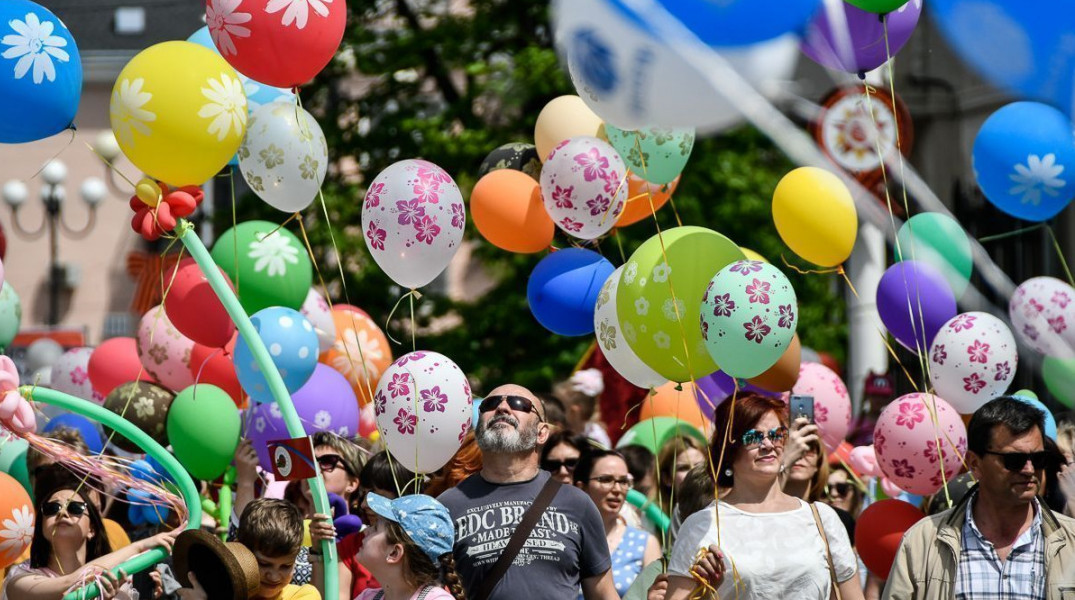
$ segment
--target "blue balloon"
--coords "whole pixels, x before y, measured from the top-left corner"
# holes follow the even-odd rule
[[[787,33],[803,31],[819,8],[822,0],[780,0],[774,3],[761,0],[657,0],[654,4],[658,4],[690,30],[703,42],[712,46],[723,47],[745,46],[772,39]],[[608,0],[609,4],[621,11],[644,30],[653,32],[652,19],[629,6],[625,0]]]
[[[70,413],[64,413],[49,420],[42,430],[45,435],[61,427],[74,429],[79,432],[90,453],[99,454],[103,449],[104,441],[96,423],[81,415]]]
[[[1047,105],[1034,102],[1015,102],[995,111],[983,124],[975,140],[973,150],[973,165],[978,184],[985,196],[1002,211],[1015,217],[1031,221],[1044,221],[1053,217],[1069,204],[1075,194],[1075,138],[1070,120],[1061,112]]]
[[[1050,410],[1039,400],[1035,397],[1028,396],[1021,393],[1015,393],[1012,397],[1033,406],[1044,413],[1045,429],[1044,434],[1055,441],[1057,438],[1057,427],[1055,419]]]
[[[531,311],[540,324],[552,332],[567,336],[581,336],[593,333],[595,307],[601,287],[615,269],[610,262],[595,252],[577,248],[569,248],[553,252],[540,261],[531,274],[527,291],[528,301]]]
[[[269,307],[255,313],[251,319],[282,378],[289,393],[297,392],[311,377],[318,363],[319,344],[317,334],[308,320],[300,312],[284,307]],[[273,402],[273,397],[246,341],[240,336],[235,346],[233,361],[239,382],[254,401],[261,403]]]
[[[4,0],[0,6],[0,81],[0,143],[24,143],[46,138],[71,127],[79,106],[83,76],[80,55],[74,39],[64,23],[46,8],[28,0]]]
[[[1072,115],[1075,90],[1075,56],[1070,41],[1075,33],[1075,13],[1069,0],[930,0],[930,12],[942,32],[961,58],[992,83],[1026,98],[1049,103]]]

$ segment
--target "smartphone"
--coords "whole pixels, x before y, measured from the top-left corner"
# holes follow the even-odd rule
[[[814,421],[814,397],[809,395],[791,395],[789,400],[790,408],[790,420],[793,422],[800,417],[805,418],[812,424]]]

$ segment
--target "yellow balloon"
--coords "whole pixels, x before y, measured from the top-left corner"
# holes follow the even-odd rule
[[[544,162],[553,149],[563,141],[576,136],[604,137],[603,130],[603,121],[576,95],[565,95],[552,100],[542,109],[537,118],[534,137],[536,149],[540,160]]]
[[[183,41],[170,41],[151,46],[134,57],[121,72],[114,86],[110,104],[110,118],[113,131],[124,153],[133,164],[147,174],[173,186],[202,185],[222,169],[235,154],[244,136],[248,111],[243,85],[236,71],[219,55],[203,46]]]
[[[154,180],[147,178],[143,178],[136,186],[136,196],[149,207],[154,208],[160,203],[162,191]]]
[[[745,247],[740,247],[740,249],[745,255],[746,259],[760,262],[769,263],[767,259],[756,251],[749,249]]]
[[[815,167],[800,167],[783,176],[774,193],[772,210],[774,222],[779,234],[787,246],[798,255],[808,261],[822,267],[834,267],[846,261],[852,250],[857,233],[857,214],[851,193],[841,179],[831,172]]]

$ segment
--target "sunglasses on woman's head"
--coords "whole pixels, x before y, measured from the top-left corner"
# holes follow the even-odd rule
[[[46,517],[50,517],[58,515],[62,510],[73,517],[79,517],[83,515],[87,512],[87,503],[79,501],[69,501],[65,502],[55,501],[46,502],[42,507],[42,515]]]
[[[545,459],[541,464],[542,469],[554,473],[559,472],[561,468],[565,468],[569,472],[573,472],[579,462],[579,458],[569,458],[562,460]]]
[[[782,426],[771,429],[767,432],[756,429],[745,431],[740,440],[744,446],[759,445],[767,438],[775,445],[783,444],[787,437],[789,428]]]
[[[490,412],[496,410],[502,402],[507,401],[509,408],[515,411],[528,413],[533,412],[538,414],[539,418],[541,417],[536,408],[534,402],[527,398],[519,396],[507,395],[497,395],[484,398],[479,406],[479,411],[482,413]]]

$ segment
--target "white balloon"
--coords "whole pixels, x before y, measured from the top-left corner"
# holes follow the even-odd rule
[[[324,354],[334,346],[336,339],[336,326],[328,303],[320,293],[311,287],[301,308],[301,312],[314,328],[319,340],[319,351]]]
[[[94,391],[88,375],[88,363],[94,349],[89,347],[82,347],[66,351],[52,366],[52,372],[50,380],[51,387],[56,390],[84,400],[89,400],[99,404],[103,404],[104,398]]]
[[[1009,314],[1015,334],[1023,343],[1042,354],[1060,359],[1075,359],[1075,289],[1061,280],[1051,277],[1036,277],[1027,280],[1017,287],[1009,302]]]
[[[702,75],[675,52],[635,24],[608,0],[557,0],[554,5],[553,20],[556,44],[561,56],[566,57],[571,78],[580,96],[595,113],[607,122],[623,129],[638,129],[648,126],[673,127],[697,127],[704,133],[726,129],[741,122],[743,117],[735,105],[705,83]],[[792,77],[799,55],[799,41],[794,34],[787,35],[744,48],[722,49],[720,54],[750,83],[765,94],[778,82]]]
[[[594,327],[599,347],[613,369],[631,383],[642,388],[655,388],[668,381],[642,362],[632,350],[620,332],[616,304],[616,295],[623,266],[619,266],[606,281],[599,294],[595,310]]]
[[[414,289],[430,283],[444,270],[458,249],[463,237],[465,222],[465,209],[461,194],[454,180],[440,167],[425,160],[409,159],[391,164],[374,179],[367,191],[362,211],[362,226],[367,246],[376,262],[391,279],[405,288]]]
[[[544,206],[555,224],[567,234],[580,239],[594,239],[610,231],[626,205],[628,193],[627,170],[623,160],[615,149],[605,141],[589,136],[576,136],[564,141],[554,148],[543,165],[540,181]]]
[[[39,338],[30,344],[27,349],[26,360],[27,370],[33,372],[43,369],[51,368],[64,352],[63,347],[57,342],[50,338]]]
[[[1014,378],[1018,359],[1016,343],[1011,331],[1005,323],[992,315],[982,312],[967,312],[950,319],[936,335],[930,349],[930,375],[937,395],[943,398],[961,414],[971,414],[987,402],[1005,393]]]
[[[275,101],[262,106],[249,119],[245,138],[238,151],[239,165],[244,178],[256,194],[272,207],[290,213],[303,210],[316,198],[327,171],[328,159],[326,139],[318,123],[310,114],[293,102]]]
[[[437,470],[447,463],[459,448],[472,423],[472,397],[470,385],[464,373],[451,359],[434,352],[421,351],[410,353],[399,358],[386,370],[380,381],[374,399],[374,407],[379,431],[393,457],[413,473],[429,473]]]

